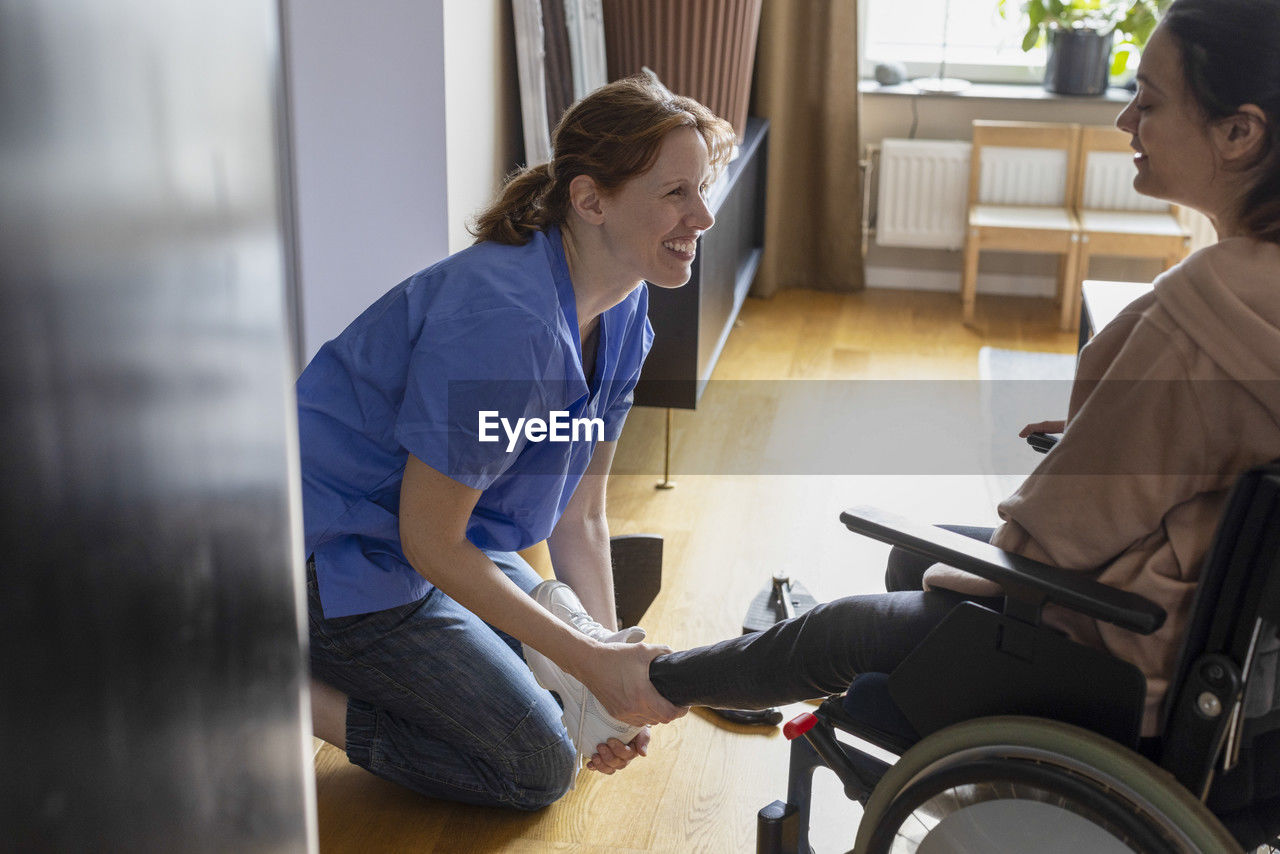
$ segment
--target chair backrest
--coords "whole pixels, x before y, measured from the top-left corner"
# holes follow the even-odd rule
[[[1197,794],[1207,793],[1209,805],[1247,848],[1272,839],[1280,829],[1280,782],[1274,770],[1280,761],[1280,481],[1280,462],[1254,468],[1242,475],[1233,490],[1201,574],[1188,631],[1170,693],[1160,762]],[[1233,684],[1229,691],[1218,690],[1217,678]],[[1214,696],[1228,697],[1220,704]]]
[[[1134,167],[1129,135],[1112,126],[1085,126],[1081,129],[1079,164],[1076,179],[1077,184],[1074,195],[1078,209],[1153,212],[1170,212],[1172,206],[1167,202],[1139,194],[1133,187]]]
[[[969,205],[981,204],[1073,207],[1078,159],[1079,125],[1071,124],[974,120],[970,169]]]

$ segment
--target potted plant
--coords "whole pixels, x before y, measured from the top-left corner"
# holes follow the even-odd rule
[[[1020,10],[1026,30],[1021,47],[1026,52],[1044,42],[1048,49],[1044,86],[1048,90],[1060,94],[1083,95],[1099,95],[1105,92],[1110,74],[1120,74],[1128,63],[1131,54],[1145,45],[1161,14],[1172,0],[1022,0]],[[1008,0],[998,0],[1001,17],[1009,17]]]

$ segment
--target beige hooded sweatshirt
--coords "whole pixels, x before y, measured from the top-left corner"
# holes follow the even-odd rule
[[[992,544],[1062,568],[1088,572],[1103,583],[1145,596],[1163,607],[1168,615],[1162,629],[1145,637],[1055,606],[1046,607],[1045,620],[1079,641],[1134,663],[1148,679],[1143,735],[1157,735],[1161,708],[1176,661],[1202,565],[1232,482],[1247,468],[1280,457],[1280,245],[1233,237],[1198,252],[1156,279],[1154,292],[1136,300],[1086,346],[1080,356],[1063,437],[1020,488],[997,508],[1004,523],[993,535]],[[926,585],[976,594],[996,593],[991,583],[948,567],[934,566],[925,576]]]

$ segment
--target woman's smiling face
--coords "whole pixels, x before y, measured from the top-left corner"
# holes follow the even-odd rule
[[[715,223],[704,198],[711,172],[707,146],[702,136],[693,128],[683,127],[670,132],[662,141],[657,158],[647,171],[629,180],[602,200],[606,213],[604,232],[606,243],[619,272],[664,288],[680,287],[690,278],[698,238]]]
[[[1163,27],[1157,27],[1143,52],[1138,74],[1138,87],[1134,97],[1116,120],[1116,125],[1131,136],[1137,170],[1133,186],[1140,193],[1191,207],[1211,215],[1220,209],[1224,189],[1217,179],[1220,174],[1206,119],[1187,85],[1182,66],[1182,52],[1174,36]]]

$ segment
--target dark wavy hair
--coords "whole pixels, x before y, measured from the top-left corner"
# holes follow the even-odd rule
[[[1163,24],[1181,46],[1185,76],[1191,92],[1209,122],[1230,116],[1245,104],[1257,105],[1265,114],[1267,124],[1265,146],[1257,159],[1247,167],[1260,169],[1259,177],[1241,200],[1241,223],[1248,232],[1259,239],[1280,243],[1280,0],[1175,0],[1164,15]]]
[[[569,214],[569,183],[580,174],[590,176],[605,193],[615,191],[626,181],[647,171],[655,162],[662,141],[673,129],[693,127],[706,142],[713,171],[717,174],[727,165],[736,136],[731,125],[691,98],[674,95],[655,79],[637,75],[602,86],[569,108],[552,133],[552,160],[547,164],[521,169],[509,176],[497,200],[478,216],[470,230],[477,242],[488,241],[514,245],[524,245],[535,231],[563,223]]]

